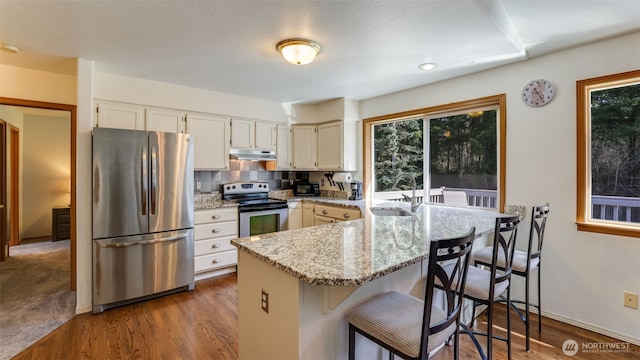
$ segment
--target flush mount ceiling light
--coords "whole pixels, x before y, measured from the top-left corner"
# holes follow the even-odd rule
[[[421,64],[417,67],[421,70],[426,71],[434,69],[437,67],[437,64],[432,62],[428,62],[426,63]]]
[[[281,53],[285,60],[292,64],[299,65],[304,65],[313,61],[320,51],[320,46],[316,43],[312,41],[304,39],[289,39],[279,42],[276,46],[277,51]]]
[[[6,52],[16,54],[20,52],[20,49],[15,45],[4,43],[0,43],[0,50]]]

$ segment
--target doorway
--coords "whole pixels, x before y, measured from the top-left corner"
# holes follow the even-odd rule
[[[76,291],[76,274],[77,270],[76,259],[76,199],[76,130],[77,126],[76,109],[76,105],[43,102],[19,99],[0,97],[0,105],[5,105],[41,109],[69,111],[70,115],[70,180],[69,188],[70,196],[70,225],[71,229],[70,240],[70,251],[71,275],[70,283],[71,291]],[[19,221],[12,216],[10,223],[15,222],[16,240]],[[10,191],[13,197],[13,185]],[[19,138],[19,134],[17,131],[15,136]],[[20,194],[16,191],[16,197]],[[11,226],[13,232],[14,225]],[[13,133],[8,136],[13,136]]]

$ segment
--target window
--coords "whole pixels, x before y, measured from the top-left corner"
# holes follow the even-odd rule
[[[441,187],[465,191],[469,205],[502,209],[504,204],[505,122],[505,94],[490,97],[422,109],[363,120],[365,162],[364,167],[365,193],[369,198],[401,200],[402,194],[409,195],[410,184],[406,181],[399,182],[397,188],[392,188],[399,173],[409,173],[416,181],[418,196],[426,202],[443,202]]]
[[[577,152],[578,158],[577,211],[576,220],[578,230],[629,236],[640,237],[640,70],[625,73],[577,81]]]

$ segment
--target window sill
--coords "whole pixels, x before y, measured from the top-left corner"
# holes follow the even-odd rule
[[[590,222],[576,222],[577,230],[580,231],[593,232],[597,233],[615,235],[640,238],[640,228],[629,226],[620,225],[614,224],[594,223]]]

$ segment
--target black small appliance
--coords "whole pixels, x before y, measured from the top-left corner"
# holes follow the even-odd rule
[[[293,186],[294,196],[319,196],[320,192],[318,182],[311,182],[305,180],[301,181],[296,181]]]
[[[362,200],[362,182],[352,182],[350,183],[351,189],[351,193],[348,199],[351,200]]]

